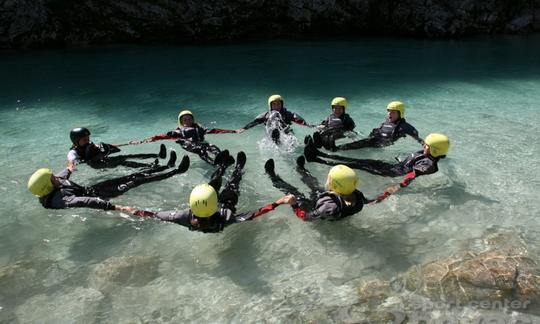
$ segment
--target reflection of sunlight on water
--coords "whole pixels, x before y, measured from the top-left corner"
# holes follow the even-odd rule
[[[259,140],[257,144],[260,150],[268,151],[283,152],[289,153],[294,152],[297,147],[299,146],[299,142],[295,135],[291,133],[287,134],[280,132],[280,144],[276,144],[270,137],[266,137]]]

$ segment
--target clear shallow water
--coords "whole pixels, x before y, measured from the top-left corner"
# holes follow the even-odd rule
[[[188,47],[118,47],[84,50],[0,53],[1,86],[0,91],[0,191],[2,195],[0,230],[2,278],[0,319],[4,321],[82,322],[285,321],[348,321],[334,310],[358,303],[357,287],[367,279],[391,279],[416,264],[431,261],[463,250],[467,242],[499,229],[517,232],[534,251],[538,238],[540,152],[537,108],[540,101],[540,40],[538,36],[454,41],[424,41],[377,39],[307,42],[275,42],[228,46]],[[186,107],[195,112],[197,121],[208,127],[240,128],[265,108],[268,95],[278,92],[284,96],[288,108],[315,124],[328,115],[330,100],[335,96],[346,96],[359,133],[366,135],[383,120],[387,102],[398,99],[408,104],[407,118],[424,136],[431,132],[444,132],[453,141],[449,157],[440,163],[440,173],[419,179],[399,194],[342,222],[307,224],[295,218],[289,208],[284,206],[256,221],[230,227],[219,236],[194,233],[173,224],[122,218],[117,213],[86,209],[46,210],[26,191],[26,180],[36,168],[47,166],[59,171],[64,167],[71,127],[90,127],[95,142],[119,143],[142,138],[174,128],[178,111]],[[290,166],[303,149],[299,146],[291,152],[263,144],[264,129],[259,126],[243,134],[209,135],[207,140],[233,152],[246,151],[248,159],[239,210],[255,209],[281,196],[263,173],[263,162],[273,156],[278,172],[306,191]],[[112,201],[154,210],[184,208],[192,187],[210,177],[211,168],[192,154],[189,173],[136,188]],[[413,140],[407,138],[386,149],[348,152],[351,156],[392,160],[418,148]],[[131,171],[126,169],[95,171],[82,165],[72,178],[79,183],[88,184]],[[383,178],[360,172],[362,190],[370,198],[398,179]],[[157,151],[158,143],[127,147],[125,153]],[[324,182],[328,167],[310,164],[308,168]],[[311,130],[294,127],[299,141]],[[173,142],[167,147],[184,154]]]

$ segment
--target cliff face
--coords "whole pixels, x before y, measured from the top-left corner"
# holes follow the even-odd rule
[[[322,35],[388,35],[422,37],[455,37],[474,34],[527,33],[540,31],[540,0],[404,0],[400,1],[380,0],[214,0],[205,1],[185,0],[127,0],[123,1],[89,0],[70,1],[58,0],[0,0],[0,48],[11,48],[51,46],[81,46],[100,43],[123,42],[160,41],[186,42],[253,39]]]

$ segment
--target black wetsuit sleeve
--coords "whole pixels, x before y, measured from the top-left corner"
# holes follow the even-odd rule
[[[254,120],[244,126],[243,129],[247,130],[248,129],[253,127],[259,124],[266,122],[267,118],[267,112],[266,112],[259,114]]]
[[[313,221],[319,219],[325,219],[334,220],[340,218],[340,209],[332,198],[328,197],[323,197],[318,200],[314,209],[312,210],[306,211],[302,209],[297,205],[293,205],[293,209],[297,217],[305,221]]]
[[[343,119],[344,128],[346,131],[350,131],[354,130],[355,126],[355,123],[351,117],[347,114],[346,113],[344,120]]]
[[[190,209],[184,209],[186,210],[174,211],[162,211],[155,213],[153,217],[154,217],[163,221],[172,222],[182,226],[189,227],[191,224],[191,213]]]
[[[59,178],[66,179],[66,180],[69,179],[70,175],[71,175],[71,171],[67,168],[65,169],[59,173],[55,175],[55,176]]]
[[[63,197],[65,208],[82,207],[107,210],[115,210],[115,206],[108,201],[98,197],[85,197],[71,196]]]
[[[413,126],[406,122],[405,122],[400,125],[400,126],[403,136],[408,135],[412,137],[420,143],[422,144],[424,143],[422,139],[420,138],[417,130]]]

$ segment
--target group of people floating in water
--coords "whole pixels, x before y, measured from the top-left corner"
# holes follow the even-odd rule
[[[271,211],[281,204],[289,204],[297,217],[305,221],[321,219],[338,220],[360,212],[365,204],[380,202],[403,187],[408,186],[412,180],[420,176],[438,172],[438,160],[445,157],[449,149],[449,140],[447,136],[437,133],[429,134],[424,140],[420,138],[416,129],[405,121],[405,105],[398,101],[390,102],[386,107],[387,117],[379,127],[372,130],[367,138],[336,146],[336,139],[343,138],[355,129],[355,123],[347,112],[348,102],[343,96],[332,99],[330,115],[318,125],[310,125],[299,115],[286,109],[281,95],[271,95],[268,100],[268,109],[242,128],[234,130],[204,128],[195,122],[194,114],[188,110],[181,111],[178,117],[178,127],[172,131],[123,144],[94,144],[90,139],[90,131],[83,127],[71,130],[70,137],[72,144],[67,156],[68,160],[66,169],[56,175],[47,167],[35,171],[28,181],[28,188],[45,208],[59,209],[77,207],[84,207],[119,211],[142,217],[155,218],[185,226],[192,230],[204,232],[221,232],[227,225],[254,219]],[[256,210],[239,213],[236,209],[240,192],[240,183],[246,161],[246,154],[240,150],[235,159],[226,151],[205,141],[205,134],[241,133],[259,124],[265,124],[269,136],[279,145],[282,134],[292,133],[291,125],[293,123],[318,129],[304,139],[304,154],[298,157],[295,168],[303,182],[311,189],[307,196],[283,179],[276,171],[273,159],[267,160],[264,167],[273,185],[287,195]],[[122,145],[150,143],[160,140],[174,140],[186,151],[197,154],[201,159],[215,167],[209,183],[197,185],[189,196],[189,209],[154,212],[111,203],[108,199],[118,196],[139,185],[168,178],[188,171],[191,162],[186,154],[176,168],[177,154],[172,150],[166,165],[159,165],[159,159],[165,159],[167,155],[166,145],[161,144],[159,153],[116,155]],[[412,153],[404,160],[393,163],[378,160],[360,159],[337,155],[334,151],[359,149],[369,147],[378,148],[390,145],[407,134],[422,145],[422,149]],[[141,169],[136,173],[98,183],[91,186],[81,186],[69,179],[78,163],[85,163],[93,168],[110,168],[121,166]],[[354,169],[363,170],[372,174],[390,177],[402,176],[403,180],[398,184],[389,187],[374,199],[368,199],[357,189],[358,177]],[[332,166],[328,174],[324,189],[306,167],[306,161]],[[222,190],[222,180],[228,167],[233,166],[233,170]],[[148,164],[137,160],[152,159]]]

